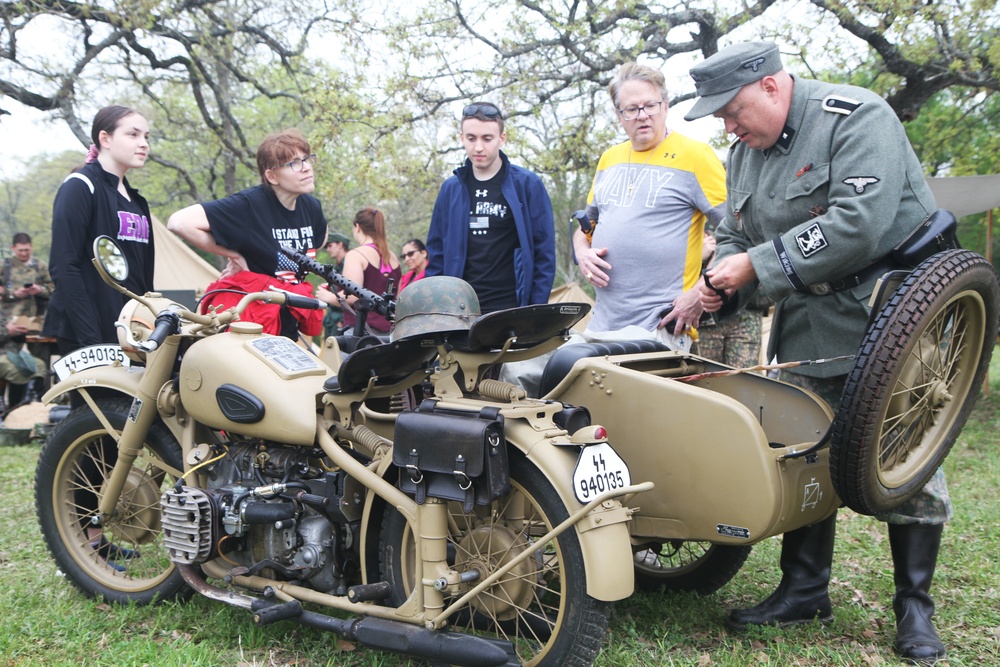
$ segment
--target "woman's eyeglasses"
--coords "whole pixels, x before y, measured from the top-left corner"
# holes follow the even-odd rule
[[[401,257],[405,260],[418,253],[417,249],[412,251],[402,253]]]
[[[294,172],[300,172],[303,168],[304,164],[308,162],[309,166],[315,166],[317,159],[317,154],[312,154],[301,158],[297,158],[283,164],[282,166],[288,167]]]
[[[503,119],[502,113],[495,105],[489,104],[469,104],[463,110],[463,117],[473,117],[480,113],[488,119],[498,118]]]

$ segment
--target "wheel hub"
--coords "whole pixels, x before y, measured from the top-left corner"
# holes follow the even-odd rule
[[[126,482],[115,508],[114,517],[106,521],[105,528],[118,539],[134,544],[144,544],[152,541],[159,532],[161,515],[159,510],[160,494],[159,484],[145,472],[134,467],[129,472]],[[99,495],[104,496],[105,490],[103,484]]]
[[[485,578],[514,559],[530,545],[509,527],[501,524],[481,526],[468,532],[459,543],[458,554],[468,554],[456,564],[456,571],[478,571]],[[508,620],[515,617],[518,609],[526,607],[530,601],[532,593],[531,578],[535,564],[530,557],[516,566],[499,581],[471,601],[470,606],[476,611],[500,620]]]
[[[948,396],[945,383],[940,377],[939,369],[940,363],[940,351],[927,336],[923,336],[909,357],[900,374],[894,390],[895,395],[890,399],[886,417],[888,421],[898,416],[897,427],[907,427],[921,416],[921,410],[915,409],[926,398],[928,407],[939,408],[943,406],[944,397]]]

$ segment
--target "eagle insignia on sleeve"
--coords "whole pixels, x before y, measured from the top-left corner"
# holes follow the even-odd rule
[[[843,183],[853,186],[856,193],[859,194],[863,194],[867,186],[881,181],[877,177],[852,177],[844,179]]]

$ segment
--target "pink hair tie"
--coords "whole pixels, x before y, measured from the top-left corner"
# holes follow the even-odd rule
[[[93,144],[91,144],[86,154],[85,161],[86,163],[90,163],[97,159],[99,154],[99,149]]]

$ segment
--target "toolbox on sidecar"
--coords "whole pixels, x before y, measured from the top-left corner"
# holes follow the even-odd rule
[[[820,398],[797,387],[758,375],[742,374],[685,381],[677,378],[697,373],[725,370],[725,366],[679,352],[657,352],[581,358],[544,398],[588,407],[595,422],[606,427],[615,450],[627,461],[634,479],[655,482],[655,490],[637,496],[631,504],[640,509],[631,522],[632,538],[644,537],[706,541],[724,544],[747,544],[822,520],[841,505],[831,483],[827,447],[803,456],[787,456],[808,449],[825,435],[834,414]]]

